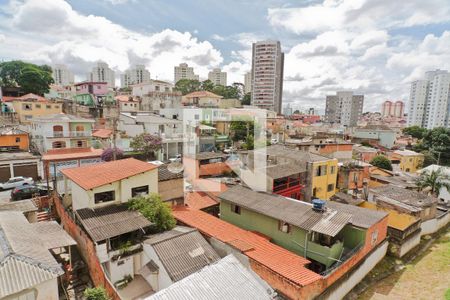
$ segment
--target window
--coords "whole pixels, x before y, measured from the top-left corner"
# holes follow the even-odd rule
[[[32,105],[30,104],[23,104],[22,107],[23,110],[32,110]]]
[[[16,137],[15,141],[16,143],[20,143],[21,140],[20,137]]]
[[[318,166],[316,169],[316,176],[323,176],[327,174],[327,166],[325,165],[323,166]]]
[[[103,192],[94,194],[94,198],[95,204],[107,202],[116,200],[115,199],[115,192],[113,191],[106,191],[108,192]]]
[[[60,106],[58,105],[53,106],[57,109],[59,109]]]
[[[240,215],[241,213],[241,207],[237,205],[233,204],[231,206],[231,211],[235,213]]]
[[[77,147],[80,148],[85,148],[87,147],[86,142],[86,141],[79,140],[78,142],[77,140]]]
[[[279,227],[278,229],[282,232],[286,233],[290,233],[291,231],[291,225],[288,223],[280,220],[279,223]]]
[[[51,109],[51,105],[46,105],[46,109]]]
[[[132,188],[132,197],[147,195],[148,195],[149,191],[149,186],[147,185],[143,186],[137,187]]]
[[[330,169],[330,174],[335,174],[335,171],[336,167],[335,166],[331,166]]]
[[[39,108],[41,108],[41,104],[35,104],[35,108],[41,109]]]
[[[332,192],[334,189],[334,184],[328,184],[327,189],[328,192]]]
[[[64,148],[66,147],[66,143],[63,141],[56,141],[52,143],[52,148],[56,149],[60,148]]]

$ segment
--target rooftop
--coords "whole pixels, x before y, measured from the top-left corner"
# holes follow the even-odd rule
[[[162,290],[146,299],[147,300],[177,300],[182,298],[186,300],[232,300],[236,299],[247,300],[265,300],[276,299],[275,294],[268,284],[257,278],[257,275],[247,269],[231,254],[217,262],[204,268],[200,271],[189,276],[180,281],[173,284],[167,288]]]
[[[32,223],[32,227],[33,226],[42,243],[46,246],[47,249],[52,249],[69,246],[75,245],[77,244],[75,240],[55,221],[48,221],[46,222],[42,222]]]
[[[37,156],[36,156],[29,152],[0,152],[0,161],[6,161],[19,160],[38,159],[41,157]]]
[[[158,181],[165,181],[170,180],[183,178],[184,174],[183,170],[179,171],[181,172],[175,173],[173,172],[168,169],[169,164],[165,164],[158,166]]]
[[[0,203],[0,211],[19,211],[23,213],[33,212],[38,210],[37,206],[34,203],[31,199],[25,199],[27,200],[22,200],[9,202],[5,203]]]
[[[11,97],[3,96],[2,102],[22,101],[32,101],[43,102],[47,102],[49,101],[45,98],[41,96],[31,93],[18,97]]]
[[[63,160],[70,159],[86,158],[95,157],[100,157],[104,151],[102,149],[84,148],[65,148],[63,149],[52,149],[42,155],[42,160],[45,161]]]
[[[202,160],[218,158],[226,158],[228,155],[221,152],[200,152],[193,155],[185,155],[188,157],[193,157],[197,160]]]
[[[393,152],[393,154],[397,154],[403,156],[425,156],[421,153],[415,152],[416,151],[406,150],[397,150]]]
[[[21,212],[9,212],[0,212],[0,298],[16,293],[62,275],[63,271],[41,239],[34,226],[30,224]]]
[[[89,208],[85,208],[77,210],[76,213],[82,225],[94,242],[102,241],[114,237],[130,232],[144,228],[153,225],[150,221],[145,218],[139,211],[129,210],[126,205],[110,205],[104,207],[93,209]]]
[[[206,193],[204,192],[199,192],[195,191],[193,192],[189,192],[185,194],[185,204],[187,204],[190,208],[199,210],[207,208],[219,204],[219,202],[214,199]]]
[[[92,136],[98,138],[102,138],[107,139],[105,138],[110,138],[112,134],[112,130],[110,129],[97,129],[92,132]]]
[[[84,189],[87,190],[124,179],[133,176],[150,171],[157,168],[157,166],[150,163],[144,162],[133,158],[124,159],[75,168],[65,169],[61,171],[65,176]]]
[[[204,267],[219,260],[219,256],[199,232],[195,229],[187,227],[178,226],[173,229],[159,234],[154,235],[147,239],[144,243],[152,246],[162,264],[169,276],[174,281],[178,281],[194,273],[199,271]]]
[[[380,186],[375,188],[370,189],[370,191],[377,195],[391,199],[402,203],[408,205],[418,208],[422,208],[430,206],[433,204],[437,203],[438,199],[416,191],[408,189],[403,188],[389,184],[389,185]]]
[[[28,134],[27,132],[16,127],[5,126],[1,126],[3,127],[0,127],[0,136],[13,135],[23,135]]]
[[[272,156],[281,157],[291,159],[297,162],[309,162],[324,161],[331,160],[330,158],[320,155],[312,153],[308,151],[302,151],[294,148],[288,147],[281,145],[272,145],[265,148],[267,155]],[[256,150],[255,152],[265,153],[263,149],[261,150]]]
[[[191,93],[190,93],[184,96],[184,97],[189,98],[224,98],[221,96],[208,91],[196,91]]]
[[[374,131],[372,130],[381,131],[388,131],[395,132],[389,126],[381,124],[379,125],[374,125],[370,124],[363,127],[356,128],[357,131],[362,130],[369,130]]]
[[[294,174],[302,173],[307,171],[305,166],[298,164],[292,164],[286,163],[288,164],[284,164],[270,165],[266,166],[266,173],[270,178],[275,179],[283,178]]]
[[[38,117],[34,117],[30,120],[33,122],[77,122],[90,123],[94,123],[96,122],[92,119],[83,118],[72,115],[61,113],[56,114],[42,115]]]
[[[205,212],[184,207],[175,207],[173,211],[174,217],[180,222],[196,228],[206,236],[213,237],[227,244],[240,251],[251,259],[272,270],[276,273],[290,281],[301,286],[305,286],[322,278],[320,275],[306,268],[310,261],[270,242],[268,239],[257,234],[240,228],[213,216]]]

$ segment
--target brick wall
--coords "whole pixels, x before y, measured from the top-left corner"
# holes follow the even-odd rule
[[[87,264],[90,276],[95,286],[103,286],[112,300],[120,300],[118,293],[108,279],[107,279],[100,262],[96,254],[96,249],[94,243],[87,235],[75,222],[63,206],[61,200],[56,195],[52,199],[56,213],[59,217],[64,228],[77,243],[77,247],[83,259]]]

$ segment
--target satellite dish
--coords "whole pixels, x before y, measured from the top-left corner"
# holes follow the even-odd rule
[[[179,161],[173,161],[175,162],[171,162],[167,167],[167,169],[171,172],[175,174],[177,174],[183,171],[184,169],[184,168],[183,164]]]

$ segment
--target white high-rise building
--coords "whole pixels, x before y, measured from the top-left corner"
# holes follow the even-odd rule
[[[66,66],[61,64],[56,64],[52,69],[52,75],[55,84],[63,86],[69,85],[74,83],[74,75]]]
[[[189,67],[188,64],[184,63],[182,63],[178,65],[180,66],[175,66],[174,69],[174,81],[175,85],[179,80],[183,79],[198,80],[199,80],[199,76],[194,73],[194,71],[193,67]]]
[[[286,116],[291,116],[293,114],[293,110],[289,103],[284,107],[283,111],[283,115]]]
[[[214,83],[215,85],[219,85],[226,86],[227,84],[227,74],[226,72],[222,72],[220,68],[216,68],[214,69],[208,73],[208,79]]]
[[[428,129],[432,129],[436,127],[450,127],[450,73],[445,70],[437,70],[435,71],[426,72],[426,79],[412,82],[410,93],[410,103],[408,113],[408,126],[420,126]]]
[[[251,72],[247,72],[244,77],[244,90],[245,94],[250,93],[251,93],[252,89],[252,74]]]
[[[252,105],[257,107],[274,111],[281,114],[282,102],[283,79],[284,61],[284,54],[281,50],[281,46],[279,41],[262,41],[253,43],[252,50]]]
[[[107,63],[103,62],[98,62],[97,64],[88,75],[88,81],[95,82],[107,82],[108,86],[108,87],[113,88],[115,87],[115,72],[111,69],[109,67]]]
[[[150,81],[150,72],[146,69],[144,65],[136,65],[135,68],[131,68],[127,70],[126,70],[124,74],[121,74],[121,87],[123,88],[127,87],[131,85],[143,83],[149,83]]]
[[[350,91],[340,91],[333,95],[326,95],[325,122],[330,123],[340,124],[344,126],[353,127],[357,125],[357,122],[362,113],[364,102],[364,95],[355,95]]]

